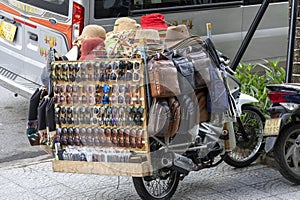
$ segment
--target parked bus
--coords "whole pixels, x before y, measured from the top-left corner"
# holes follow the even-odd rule
[[[263,0],[137,0],[40,0],[0,0],[0,85],[28,99],[35,89],[41,85],[40,75],[45,64],[49,44],[53,43],[56,50],[62,54],[66,53],[72,46],[72,42],[81,32],[84,26],[88,24],[100,24],[108,31],[112,30],[113,23],[118,17],[127,16],[134,18],[139,22],[140,16],[151,13],[162,13],[169,25],[184,24],[188,26],[190,33],[206,37],[206,23],[212,23],[212,38],[217,48],[226,55],[233,59],[260,5]],[[288,32],[288,0],[272,0],[259,27],[242,60],[246,62],[256,62],[262,59],[285,58],[287,50]]]

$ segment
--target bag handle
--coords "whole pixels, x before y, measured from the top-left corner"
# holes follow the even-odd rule
[[[215,47],[213,43],[210,38],[207,38],[204,42],[204,46],[206,50],[207,50],[212,59],[217,66],[219,68],[220,68],[221,62]]]

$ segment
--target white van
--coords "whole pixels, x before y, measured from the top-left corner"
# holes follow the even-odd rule
[[[71,42],[78,36],[85,25],[90,24],[100,24],[108,31],[112,30],[115,19],[122,16],[134,17],[139,22],[140,16],[151,13],[163,13],[168,24],[186,24],[192,33],[206,37],[206,23],[212,23],[212,38],[217,48],[229,57],[233,58],[260,5],[261,0],[139,0],[43,0],[0,0],[0,85],[29,99],[35,89],[41,85],[40,75],[45,64],[50,41],[55,44],[54,48],[63,55],[71,48]],[[256,61],[262,59],[285,58],[287,50],[288,28],[288,0],[273,0],[268,9],[245,55],[242,60],[246,62]]]

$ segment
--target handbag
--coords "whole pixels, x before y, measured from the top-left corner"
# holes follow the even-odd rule
[[[148,61],[148,67],[149,77],[151,92],[152,97],[170,97],[179,95],[181,92],[179,85],[178,79],[173,77],[177,77],[177,70],[172,60],[166,59],[166,57],[160,56],[155,56]]]
[[[186,95],[182,95],[179,100],[181,105],[180,104],[181,109],[181,113],[180,130],[181,133],[186,133],[197,124],[198,124],[199,120],[199,112],[198,110],[196,96],[193,95],[195,94],[188,94],[190,95],[184,94]]]
[[[180,105],[178,101],[175,97],[171,97],[170,99],[169,97],[169,104],[171,112],[171,117],[168,132],[167,137],[171,137],[175,135],[176,134],[178,130],[180,125],[181,113]]]
[[[227,89],[223,80],[221,77],[220,69],[222,65],[218,54],[212,41],[208,38],[204,41],[204,46],[210,57],[212,61],[210,66],[209,67],[209,72],[210,82],[206,85],[208,85],[209,92],[208,101],[208,111],[212,113],[220,113],[228,111],[229,106]]]
[[[198,91],[195,91],[197,97],[199,112],[199,123],[201,123],[209,120],[209,114],[207,108],[207,100],[206,95],[207,97],[207,91],[203,91],[202,90]]]
[[[46,106],[46,111],[45,116],[46,114],[46,119],[47,137],[47,144],[50,148],[54,148],[53,143],[56,138],[57,138],[56,131],[55,113],[54,108],[54,101],[51,97]]]
[[[193,64],[186,58],[184,57],[179,57],[177,58],[173,58],[173,61],[179,73],[178,74],[178,78],[180,89],[182,93],[189,93],[194,91],[195,87],[194,68]]]
[[[40,133],[38,130],[39,125],[38,122],[38,109],[42,98],[47,94],[47,90],[43,88],[42,89],[38,88],[37,88],[35,92],[33,94],[30,99],[28,117],[28,121],[26,131],[26,135],[29,141],[29,142],[32,146],[36,145],[40,145]]]
[[[154,97],[153,102],[150,108],[149,115],[149,122],[147,128],[148,133],[151,135],[159,136],[163,137],[168,133],[171,116],[171,112],[167,101],[164,99],[159,99],[155,98]]]
[[[186,55],[187,59],[192,63],[194,67],[195,85],[195,89],[199,89],[205,87],[206,87],[206,83],[205,79],[209,78],[208,68],[211,62],[207,54],[204,50],[203,48],[198,48],[190,47],[186,53]]]
[[[38,124],[39,140],[41,145],[45,145],[47,142],[47,124],[46,119],[47,121],[46,112],[46,108],[49,101],[49,97],[47,96],[41,100],[41,101],[38,108]]]
[[[208,111],[212,113],[219,113],[224,112],[228,110],[228,96],[226,88],[224,83],[220,76],[220,73],[217,68],[212,65],[211,65],[209,69],[210,77],[211,80],[209,84],[208,85],[209,92],[208,99]]]

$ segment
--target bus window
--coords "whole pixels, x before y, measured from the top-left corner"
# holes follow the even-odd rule
[[[262,0],[245,0],[244,3],[245,1],[245,5],[247,5],[260,4],[264,1]],[[270,3],[282,2],[286,2],[289,0],[271,0]]]
[[[213,4],[235,2],[242,2],[239,0],[133,0],[132,8],[130,8],[134,10],[147,9],[159,8],[168,7],[172,7],[181,6],[194,5],[209,4]]]
[[[51,11],[55,13],[62,14],[60,15],[68,16],[69,8],[69,0],[32,0],[18,0],[21,2],[25,2],[23,3],[29,4],[36,7]],[[17,1],[12,1],[14,6],[18,7],[19,6]],[[58,8],[59,6],[59,10]]]
[[[95,19],[108,18],[123,17],[128,16],[128,14],[129,4],[130,0],[95,0],[94,13],[94,17]]]

